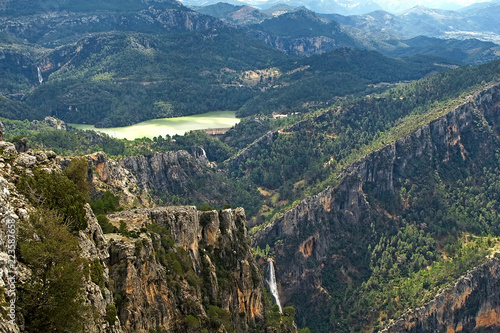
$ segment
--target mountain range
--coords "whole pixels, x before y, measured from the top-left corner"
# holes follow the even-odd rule
[[[500,11],[500,3],[495,1],[472,5],[457,11],[433,9],[422,6],[417,6],[398,14],[394,14],[378,9],[359,15],[336,12],[327,13],[312,9],[306,6],[285,4],[275,5],[263,10],[242,5],[232,5],[220,3],[209,5],[192,7],[197,11],[235,23],[240,24],[261,23],[265,18],[271,19],[285,13],[296,11],[301,8],[310,10],[317,13],[318,17],[337,22],[344,26],[347,31],[354,33],[358,31],[378,39],[399,38],[408,38],[420,36],[427,36],[448,39],[452,38],[459,39],[468,39],[472,38],[499,43],[500,39],[500,31],[497,24],[497,19],[493,13]],[[222,11],[221,7],[225,7]]]
[[[2,54],[0,90],[11,99],[2,115],[19,118],[40,119],[47,115],[56,116],[71,122],[90,123],[105,127],[128,125],[164,115],[155,105],[171,105],[171,115],[176,116],[226,109],[237,110],[243,115],[269,111],[272,107],[264,101],[273,96],[274,105],[285,112],[301,111],[330,102],[333,96],[364,92],[371,86],[384,82],[392,85],[401,80],[410,80],[460,65],[485,63],[500,57],[499,46],[491,42],[477,40],[443,39],[432,36],[445,34],[444,27],[452,21],[465,21],[459,12],[431,11],[420,7],[398,16],[378,11],[360,16],[320,15],[306,9],[281,5],[262,11],[249,7],[219,3],[215,5],[190,9],[175,1],[131,1],[126,3],[90,1],[84,5],[77,1],[59,1],[53,8],[43,1],[29,8],[17,2],[6,2],[3,7],[4,16],[0,18]],[[339,76],[339,70],[314,71],[314,64],[332,58],[340,62],[336,68],[352,68],[347,62],[360,65],[357,52],[348,52],[353,58],[332,56],[304,59],[299,57],[335,52],[343,48],[360,49],[379,52],[388,57],[400,57],[405,70],[390,59],[371,55],[372,72],[382,74],[377,68],[401,68],[399,75],[367,75],[351,69],[340,72],[350,78]],[[494,3],[475,6],[471,17],[479,23],[482,17],[496,8]],[[243,78],[260,71],[261,80],[253,83]],[[426,35],[412,38],[404,31],[414,31]],[[343,89],[336,81],[341,79],[349,89]],[[265,79],[276,67],[278,75]],[[326,86],[338,88],[324,90]]]
[[[379,10],[388,12],[399,15],[409,10],[414,7],[428,7],[438,11],[444,10],[447,11],[458,11],[465,12],[478,10],[482,10],[494,3],[498,4],[498,0],[486,1],[465,5],[448,1],[400,1],[342,0],[321,1],[315,0],[270,0],[266,1],[258,0],[228,0],[227,3],[238,6],[248,5],[263,10],[267,10],[273,6],[282,5],[287,5],[295,7],[302,7],[315,12],[325,14],[356,15],[362,15]],[[219,2],[218,0],[183,0],[182,3],[188,6],[207,6],[215,4]]]

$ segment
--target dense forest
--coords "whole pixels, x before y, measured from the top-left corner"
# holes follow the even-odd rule
[[[100,33],[54,49],[42,49],[22,44],[10,47],[0,69],[5,75],[0,82],[0,90],[10,99],[3,97],[0,116],[12,119],[42,119],[46,116],[54,116],[68,122],[94,124],[98,127],[124,126],[151,119],[195,114],[221,110],[236,110],[241,117],[259,114],[307,112],[329,104],[337,98],[356,94],[360,95],[380,91],[387,88],[388,84],[417,79],[434,72],[445,70],[450,61],[429,56],[416,56],[404,59],[387,58],[377,53],[344,48],[308,58],[298,58],[287,56],[234,28],[219,28],[211,31],[157,35],[123,32]],[[41,68],[41,84],[36,68]],[[21,71],[16,63],[24,63]]]

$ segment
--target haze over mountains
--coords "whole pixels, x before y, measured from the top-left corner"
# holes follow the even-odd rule
[[[451,10],[469,10],[469,8],[476,8],[482,6],[489,1],[478,1],[474,0],[456,1],[407,1],[393,0],[395,1],[371,0],[281,0],[230,0],[226,2],[236,5],[248,5],[265,10],[275,5],[282,4],[293,6],[302,6],[310,10],[320,13],[333,13],[345,15],[358,15],[380,10],[387,11],[394,14],[398,14],[417,6],[422,6],[434,9]],[[214,4],[218,2],[217,0],[182,0],[181,2],[187,5],[204,6]]]
[[[496,0],[467,7],[457,11],[434,9],[423,6],[417,6],[395,15],[377,8],[360,15],[356,15],[335,11],[323,11],[305,6],[303,7],[315,11],[320,18],[335,21],[345,26],[347,30],[353,33],[360,31],[364,33],[369,33],[380,38],[387,38],[391,36],[401,38],[409,38],[422,35],[447,39],[452,38],[463,39],[474,38],[498,43],[500,39],[500,29],[497,23],[496,13],[500,12],[500,1]],[[239,24],[259,23],[264,19],[300,9],[286,4],[278,4],[262,10],[248,7],[219,3],[211,5],[194,7],[198,11]]]

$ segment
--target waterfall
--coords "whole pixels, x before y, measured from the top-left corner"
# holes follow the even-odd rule
[[[282,312],[282,309],[279,298],[278,290],[276,282],[275,272],[274,268],[274,264],[272,260],[270,260],[269,263],[269,280],[267,281],[270,287],[271,294],[272,294],[276,301],[277,306],[278,305],[280,313]]]
[[[206,156],[207,158],[206,153],[203,147],[199,147],[201,150],[203,155],[201,156],[204,157],[206,158]]]
[[[39,66],[37,66],[38,79],[40,84],[44,83],[43,82],[43,79],[41,71]]]

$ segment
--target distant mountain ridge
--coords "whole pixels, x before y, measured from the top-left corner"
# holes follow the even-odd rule
[[[337,13],[345,15],[363,14],[369,12],[383,9],[376,2],[369,0],[364,1],[342,0],[332,0],[328,1],[318,0],[273,0],[269,1],[249,0],[239,1],[231,0],[226,2],[236,5],[249,5],[253,7],[265,10],[278,5],[285,5],[297,7],[303,7],[319,13]],[[183,0],[182,3],[189,6],[204,6],[216,4],[220,0]]]
[[[246,26],[250,35],[264,41],[269,45],[289,54],[307,56],[326,52],[343,47],[351,47],[374,50],[391,57],[410,56],[422,54],[440,57],[466,64],[481,64],[497,59],[500,55],[500,46],[488,40],[500,39],[500,34],[492,32],[484,32],[480,26],[462,18],[463,14],[451,11],[433,10],[423,7],[416,7],[400,15],[396,15],[380,10],[365,15],[347,16],[336,14],[318,14],[301,7],[294,7],[286,5],[277,5],[263,11],[249,6],[238,6],[220,2],[212,5],[192,8],[201,13],[215,17],[231,24]],[[455,39],[451,33],[445,34],[453,23],[457,27]],[[474,38],[465,39],[471,34]]]
[[[386,33],[396,36],[405,37],[415,37],[421,35],[432,37],[445,38],[456,38],[460,39],[473,38],[500,43],[500,27],[496,13],[500,13],[500,2],[496,1],[476,6],[470,8],[470,11],[466,8],[459,11],[455,11],[432,9],[422,6],[418,6],[399,14],[393,14],[383,11],[377,11],[362,15],[344,16],[336,14],[326,15],[319,15],[325,18],[329,18],[335,20],[341,24],[349,26],[369,32]]]
[[[322,18],[336,21],[342,25],[358,29],[364,32],[374,34],[387,34],[401,38],[410,38],[422,35],[430,37],[466,39],[471,38],[500,43],[500,26],[497,15],[500,11],[500,1],[496,0],[467,7],[457,11],[428,8],[424,6],[417,6],[396,15],[383,10],[379,5],[364,4],[367,10],[355,12],[345,9],[350,7],[356,8],[357,3],[345,2],[344,6],[336,2],[330,6],[334,9],[328,10],[322,9],[325,3],[319,1],[320,5],[310,5],[312,3],[287,1],[280,4],[267,2],[267,4],[247,2],[236,2],[241,5],[226,6],[223,12],[224,4],[219,2],[205,2],[204,6],[197,4],[193,8],[202,13],[239,24],[257,23],[267,17],[277,16],[292,11],[296,11],[298,7],[312,11]],[[233,20],[232,15],[246,5],[250,5],[259,11],[252,11],[253,21]],[[183,3],[194,5],[197,0],[190,0]],[[282,10],[271,10],[282,6]],[[336,6],[340,6],[338,10]]]

